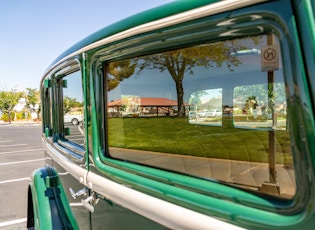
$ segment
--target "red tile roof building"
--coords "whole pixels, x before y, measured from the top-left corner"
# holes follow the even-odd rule
[[[177,107],[178,104],[176,100],[169,99],[165,98],[152,98],[134,97],[130,96],[132,97],[127,97],[109,102],[107,105],[109,114],[113,116],[120,116],[120,115],[124,116],[124,114],[127,116],[161,116],[176,115]]]

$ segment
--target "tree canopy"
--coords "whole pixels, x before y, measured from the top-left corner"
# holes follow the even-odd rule
[[[122,81],[127,78],[128,78],[133,74],[134,74],[137,64],[138,63],[133,62],[130,60],[124,60],[122,61],[116,62],[112,62],[106,65],[105,69],[108,74],[107,79],[107,85],[108,91],[110,91],[117,87],[121,81]]]
[[[11,122],[13,117],[15,113],[16,106],[21,98],[25,98],[26,103],[24,108],[28,111],[32,113],[35,112],[38,118],[40,111],[40,92],[36,89],[30,88],[26,88],[27,92],[19,91],[15,89],[8,90],[4,89],[0,91],[0,111],[4,114],[5,114],[11,124]]]
[[[167,70],[175,83],[177,95],[178,109],[178,116],[185,116],[184,101],[184,95],[183,80],[186,73],[193,75],[194,73],[194,67],[202,67],[206,68],[215,67],[221,67],[225,64],[229,70],[233,71],[233,66],[235,67],[242,63],[240,61],[235,55],[231,55],[234,44],[233,42],[217,42],[219,43],[201,45],[162,53],[148,56],[141,59],[138,62],[139,69],[138,74],[139,74],[145,69],[158,69],[162,72]]]
[[[28,108],[31,112],[35,112],[37,114],[37,118],[38,118],[41,110],[40,101],[40,92],[35,88],[27,88],[26,105],[25,107]]]
[[[177,94],[178,112],[178,116],[185,116],[184,101],[184,95],[183,80],[186,74],[194,75],[194,67],[202,67],[206,68],[217,67],[222,67],[222,65],[226,65],[229,70],[233,72],[233,67],[237,67],[241,63],[237,56],[232,54],[233,47],[235,46],[235,42],[220,42],[213,44],[208,44],[190,47],[172,51],[169,51],[161,53],[138,58],[125,60],[106,64],[105,69],[107,73],[107,86],[109,91],[117,87],[121,81],[130,77],[137,70],[136,74],[139,75],[146,69],[159,69],[161,72],[168,71],[175,84]]]
[[[81,107],[83,106],[82,103],[78,102],[76,98],[72,98],[68,96],[64,96],[63,101],[63,113],[66,114],[70,112],[71,110],[71,108],[76,107]]]
[[[19,98],[20,98],[23,96],[23,92],[18,92],[14,89],[9,90],[11,91],[4,91],[6,90],[0,91],[0,109],[3,113],[8,114],[9,120],[10,124],[11,122],[11,115],[13,111],[15,106],[18,102]]]

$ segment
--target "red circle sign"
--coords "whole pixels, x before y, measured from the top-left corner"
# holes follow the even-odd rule
[[[271,61],[271,60],[275,59],[276,55],[276,50],[272,48],[267,48],[269,49],[266,49],[263,55],[265,60]]]

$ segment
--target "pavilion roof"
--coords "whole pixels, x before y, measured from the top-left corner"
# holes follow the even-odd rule
[[[176,106],[178,105],[177,100],[175,100],[164,98],[147,98],[139,97],[141,98],[137,98],[131,99],[134,101],[140,105],[138,106]],[[108,103],[108,107],[111,107],[122,106],[124,102],[124,99],[118,99],[120,100],[115,100]]]

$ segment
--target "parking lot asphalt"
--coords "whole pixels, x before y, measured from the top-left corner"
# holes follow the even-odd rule
[[[27,197],[28,185],[30,180],[30,176],[33,170],[44,166],[44,154],[41,142],[41,126],[39,123],[29,122],[12,122],[11,124],[3,122],[0,122],[0,230],[26,229],[27,203]]]

